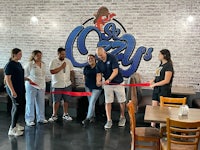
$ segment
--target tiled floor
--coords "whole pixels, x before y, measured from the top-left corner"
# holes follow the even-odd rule
[[[116,122],[111,130],[107,131],[103,130],[104,121],[100,121],[95,123],[96,124],[91,125],[87,128],[83,128],[78,121],[66,122],[61,119],[57,122],[53,123],[49,123],[45,125],[37,125],[34,127],[25,127],[25,132],[23,136],[15,138],[7,136],[7,134],[10,122],[10,117],[4,112],[0,112],[0,150],[130,150],[130,139],[129,128],[128,124],[125,128],[118,128]]]

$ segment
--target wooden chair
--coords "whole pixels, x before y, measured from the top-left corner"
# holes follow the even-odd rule
[[[167,139],[165,138],[163,138],[160,140],[161,144],[161,150],[199,150],[198,147],[199,140],[200,136],[200,121],[196,122],[186,122],[178,121],[167,118]]]
[[[160,96],[160,106],[163,107],[180,107],[180,105],[185,105],[186,103],[186,97],[182,98],[176,98],[166,97]]]
[[[160,137],[159,130],[155,128],[147,127],[136,127],[134,103],[133,101],[129,101],[127,105],[129,115],[130,119],[130,128],[132,140],[131,146],[131,150],[135,150],[137,148],[142,148],[155,150],[159,150],[160,146]],[[150,144],[150,142],[152,142],[150,146],[144,144]],[[142,142],[146,142],[145,143],[141,143]],[[141,142],[139,143],[137,142]]]
[[[179,105],[185,105],[186,103],[186,97],[182,98],[176,98],[166,97],[160,96],[160,106],[163,107],[177,107],[177,108],[181,106]],[[162,138],[165,134],[166,132],[166,124],[162,123],[160,125],[160,132]]]

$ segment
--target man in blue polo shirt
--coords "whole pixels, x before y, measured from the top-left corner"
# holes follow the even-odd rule
[[[112,54],[106,53],[106,52],[103,47],[98,47],[96,53],[99,59],[100,59],[97,64],[97,86],[102,86],[100,85],[104,84],[105,103],[106,114],[107,118],[107,122],[104,127],[106,129],[108,129],[112,127],[111,111],[111,107],[114,100],[114,94],[116,97],[119,104],[120,102],[120,117],[119,121],[118,126],[121,127],[125,126],[126,120],[124,115],[125,107],[125,103],[126,99],[125,94],[125,88],[119,84],[123,83],[123,78],[119,68],[119,65],[117,59]],[[103,84],[102,81],[102,75],[105,79],[105,81]]]

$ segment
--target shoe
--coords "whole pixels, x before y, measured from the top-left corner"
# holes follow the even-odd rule
[[[49,121],[45,119],[40,121],[37,123],[47,124],[48,122]]]
[[[65,115],[64,114],[62,118],[65,120],[70,121],[74,120],[72,118],[72,117],[69,116],[69,114]]]
[[[29,126],[35,126],[35,124],[32,120],[32,122],[26,122],[26,125]]]
[[[53,116],[52,114],[51,119],[50,117],[48,121],[50,122],[53,122],[57,120],[58,119],[57,116]]]
[[[18,124],[16,124],[16,128],[20,131],[23,131],[24,129],[24,127]]]
[[[87,127],[89,125],[90,121],[89,119],[86,119],[82,121],[83,127]]]
[[[126,118],[124,117],[120,117],[118,124],[119,127],[124,127],[126,122]]]
[[[107,121],[107,122],[104,127],[106,129],[110,129],[112,126],[112,119],[111,121]]]
[[[23,135],[23,132],[18,130],[17,127],[13,127],[15,128],[10,129],[12,128],[9,129],[8,135],[11,136],[19,136]]]
[[[95,118],[93,116],[90,120],[90,123],[95,123]]]

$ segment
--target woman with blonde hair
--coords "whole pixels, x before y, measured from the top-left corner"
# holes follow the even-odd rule
[[[34,50],[30,59],[30,61],[25,67],[25,77],[28,79],[25,84],[26,90],[26,102],[25,121],[27,126],[33,126],[35,125],[35,121],[38,123],[43,123],[43,124],[48,122],[45,118],[45,78],[46,66],[44,62],[42,60],[42,52],[38,50]],[[36,110],[36,119],[35,116],[35,108]]]

